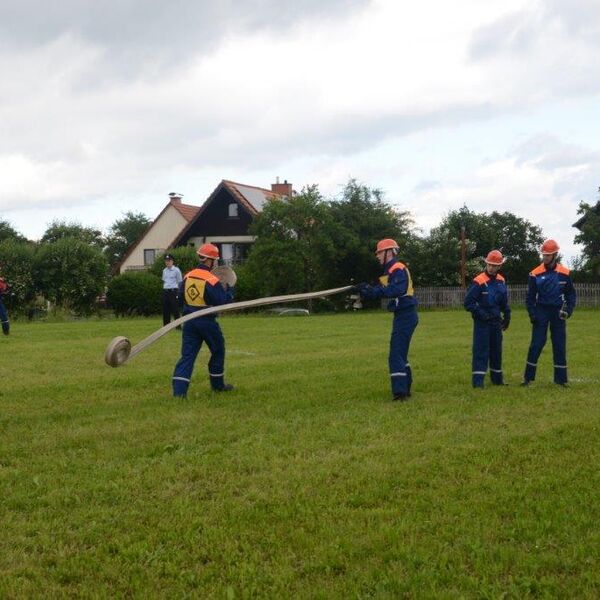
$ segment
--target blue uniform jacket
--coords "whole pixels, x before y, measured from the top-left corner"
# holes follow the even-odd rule
[[[571,316],[576,304],[576,294],[570,274],[570,270],[557,262],[554,266],[547,268],[543,263],[529,273],[528,288],[526,299],[526,307],[531,317],[535,316],[535,310],[536,306],[554,307],[561,308],[564,304],[566,312]]]
[[[187,273],[184,277],[182,285],[182,295],[184,302],[183,314],[186,314],[213,306],[217,306],[233,302],[234,288],[225,289],[217,277],[213,275],[207,266],[200,264],[193,270]],[[216,315],[210,315],[205,318],[210,318],[214,319]]]
[[[505,322],[510,322],[510,308],[508,302],[508,296],[506,284],[504,277],[499,274],[491,277],[486,271],[475,277],[467,292],[464,302],[465,309],[471,312],[474,320],[485,321],[499,321],[502,313]]]
[[[365,285],[361,286],[360,292],[363,297],[369,299],[373,299],[390,298],[387,309],[393,312],[416,306],[418,302],[414,296],[414,290],[410,273],[408,269],[405,265],[394,258],[386,263],[384,273],[379,279],[380,283],[375,286],[371,286]]]

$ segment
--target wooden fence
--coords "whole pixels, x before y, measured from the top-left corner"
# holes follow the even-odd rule
[[[415,295],[419,302],[419,306],[423,308],[457,308],[462,307],[466,291],[458,287],[423,287],[419,288],[415,288]],[[577,284],[576,282],[575,287],[577,294],[577,306],[582,307],[600,307],[600,284]],[[526,285],[508,285],[510,305],[515,307],[520,306],[524,306],[527,287]]]

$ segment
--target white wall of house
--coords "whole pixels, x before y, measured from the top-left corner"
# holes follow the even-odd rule
[[[180,214],[178,210],[170,204],[167,208],[154,223],[128,257],[122,263],[120,269],[120,274],[128,270],[139,270],[151,265],[146,264],[144,259],[145,251],[154,251],[155,256],[159,254],[169,247],[169,245],[177,236],[187,224],[186,219]],[[153,253],[147,252],[147,257]]]

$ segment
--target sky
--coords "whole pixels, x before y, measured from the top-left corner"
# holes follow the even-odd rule
[[[141,212],[153,219],[165,206],[170,191],[183,194],[185,203],[200,205],[223,178],[267,188],[278,178],[292,182],[296,190],[317,183],[323,195],[336,196],[351,177],[369,186],[382,189],[389,204],[412,213],[417,228],[424,234],[450,211],[465,205],[478,212],[510,211],[542,227],[545,236],[558,239],[567,258],[581,251],[573,242],[579,202],[596,202],[600,183],[600,2],[594,0],[422,0],[415,2],[384,0],[123,0],[100,2],[93,0],[0,0],[0,217],[30,239],[39,239],[52,220],[68,220],[106,230],[127,211]]]

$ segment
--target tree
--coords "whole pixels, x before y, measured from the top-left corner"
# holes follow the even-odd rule
[[[574,239],[575,243],[583,245],[582,259],[578,265],[578,269],[584,274],[586,279],[590,279],[596,281],[600,278],[600,201],[595,206],[585,202],[581,202],[577,212],[581,217],[574,226],[578,228],[579,232]]]
[[[4,220],[0,220],[0,242],[7,240],[13,240],[21,242],[27,242],[26,238],[19,233],[12,227],[8,221]]]
[[[472,277],[483,268],[483,260],[491,249],[501,249],[507,260],[502,270],[510,283],[525,282],[529,271],[539,260],[539,247],[543,240],[541,229],[528,221],[508,212],[477,213],[464,206],[447,214],[438,227],[434,228],[419,247],[419,268],[416,282],[421,285],[457,285],[460,281],[460,229],[464,226],[467,239],[467,277]]]
[[[122,316],[135,314],[147,316],[153,314],[161,313],[161,294],[162,286],[161,279],[153,273],[143,272],[127,272],[112,278],[108,286],[107,295],[108,304],[118,316]]]
[[[136,213],[129,211],[124,214],[122,218],[115,221],[109,229],[106,239],[106,243],[104,251],[111,268],[117,265],[123,258],[129,247],[137,241],[147,229],[151,222],[149,218],[142,213]]]
[[[100,249],[104,247],[105,242],[101,231],[96,229],[84,226],[76,222],[68,222],[59,220],[55,220],[49,225],[40,241],[41,244],[51,244],[66,238],[73,238]]]
[[[5,278],[10,287],[10,292],[5,298],[9,309],[25,312],[29,308],[35,297],[35,287],[33,274],[34,254],[35,247],[31,244],[22,242],[17,239],[6,239],[0,243],[0,275]]]
[[[90,313],[95,300],[104,290],[108,269],[108,264],[100,249],[84,241],[67,236],[53,243],[41,244],[36,252],[34,269],[36,285],[46,298],[67,309],[72,309],[81,313]]]
[[[398,211],[384,201],[381,190],[360,184],[354,179],[350,179],[343,190],[340,199],[329,202],[329,208],[334,226],[331,230],[335,248],[335,259],[329,270],[329,285],[345,285],[352,279],[356,281],[370,281],[380,274],[381,268],[375,257],[375,249],[377,241],[383,238],[393,238],[400,244],[403,260],[407,260],[405,252],[415,236],[410,231],[414,225],[410,214],[405,211]]]
[[[305,187],[298,195],[282,200],[270,201],[255,219],[251,227],[251,234],[257,236],[257,240],[250,252],[245,271],[258,282],[260,291],[264,295],[287,294],[312,291],[317,289],[329,279],[328,271],[335,262],[335,249],[331,233],[333,226],[332,217],[327,204],[321,195],[317,185]]]

